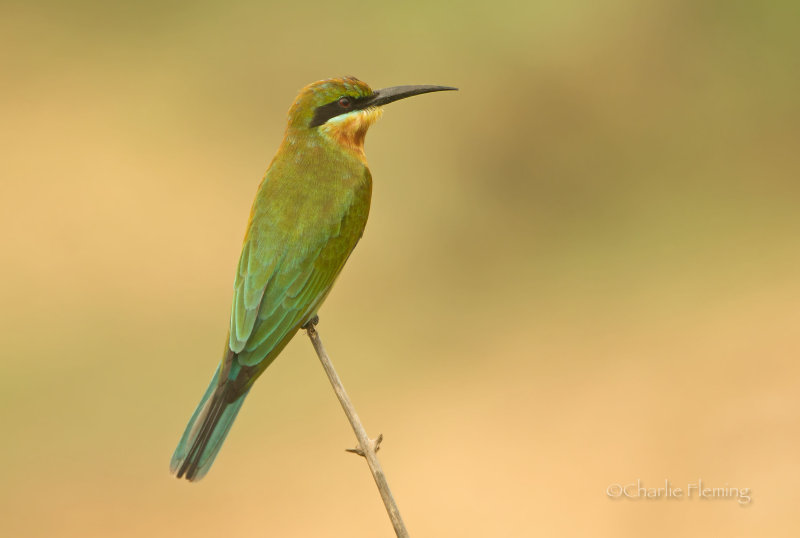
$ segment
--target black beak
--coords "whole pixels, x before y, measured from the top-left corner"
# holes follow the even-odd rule
[[[377,107],[402,99],[413,96],[431,92],[457,90],[457,88],[453,87],[429,85],[408,85],[404,86],[398,86],[381,89],[374,92],[371,96],[359,101],[358,108]]]
[[[317,107],[308,127],[315,127],[323,124],[332,118],[356,110],[361,110],[371,107],[378,107],[405,98],[426,93],[458,89],[453,87],[428,85],[414,85],[412,86],[397,86],[374,91],[371,95],[353,100],[347,96],[346,101],[346,106],[342,104],[342,98]]]

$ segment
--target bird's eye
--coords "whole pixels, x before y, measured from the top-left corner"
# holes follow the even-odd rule
[[[352,103],[351,99],[347,97],[341,97],[338,101],[338,105],[342,108],[343,108],[347,109],[351,107]]]

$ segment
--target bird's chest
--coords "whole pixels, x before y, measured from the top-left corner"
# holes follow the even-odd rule
[[[302,167],[272,168],[260,187],[251,217],[250,234],[269,236],[272,241],[308,244],[340,238],[346,243],[354,245],[363,232],[369,212],[372,184],[370,172],[363,164],[354,162],[322,163],[315,159],[308,159]]]

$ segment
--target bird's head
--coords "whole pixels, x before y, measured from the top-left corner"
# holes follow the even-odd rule
[[[446,90],[457,90],[452,87],[423,85],[419,86],[397,86],[374,91],[365,83],[353,77],[327,79],[312,83],[302,89],[289,111],[289,130],[315,130],[362,155],[364,139],[368,128],[379,119],[382,113],[380,106],[408,97],[425,93]]]

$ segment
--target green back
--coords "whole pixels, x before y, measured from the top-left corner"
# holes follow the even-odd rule
[[[229,346],[237,355],[241,366],[257,366],[257,373],[263,371],[295,332],[315,314],[362,234],[368,215],[371,193],[371,177],[368,169],[358,157],[316,131],[307,130],[294,133],[290,130],[259,188],[252,210],[235,281],[229,340]]]

